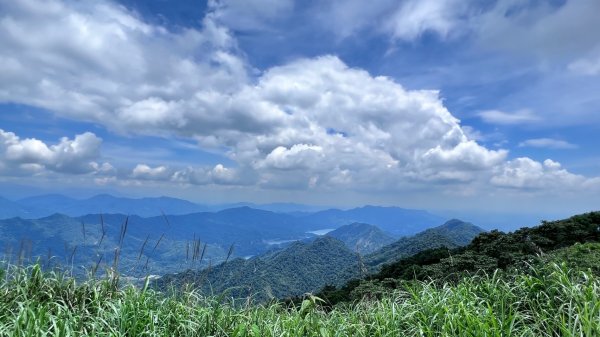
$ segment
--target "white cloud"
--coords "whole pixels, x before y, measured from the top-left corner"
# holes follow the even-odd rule
[[[439,171],[447,170],[470,172],[484,169],[503,159],[507,153],[500,151],[489,151],[467,138],[456,120],[442,104],[436,91],[407,91],[389,78],[371,76],[365,71],[348,67],[336,57],[328,56],[315,59],[307,59],[270,69],[248,93],[254,97],[251,101],[270,110],[279,111],[282,125],[259,137],[239,140],[240,146],[234,153],[234,158],[260,169],[265,168],[284,170],[297,169],[301,175],[307,168],[319,176],[319,184],[327,184],[335,179],[334,173],[345,172],[346,177],[353,177],[355,183],[379,176],[392,178],[433,179],[425,175],[429,167]]]
[[[215,167],[208,173],[210,182],[232,183],[245,180],[236,177],[257,175],[260,185],[327,185],[337,183],[371,186],[372,176],[384,187],[392,181],[399,185],[401,179],[430,180],[436,178],[420,173],[444,169],[442,162],[449,160],[448,170],[466,172],[482,169],[505,156],[504,152],[490,151],[468,140],[456,119],[444,108],[436,91],[407,91],[389,78],[372,76],[363,70],[348,68],[338,57],[330,56],[301,60],[268,70],[254,83],[248,83],[247,67],[235,51],[235,42],[227,31],[208,17],[202,31],[190,30],[174,33],[146,24],[122,8],[103,2],[76,6],[55,1],[47,9],[29,10],[28,1],[5,7],[6,11],[0,24],[0,39],[11,42],[0,53],[20,66],[13,70],[23,74],[23,82],[3,87],[5,100],[37,105],[73,118],[95,121],[121,133],[190,137],[206,148],[223,149],[246,173],[234,172],[224,167]],[[207,168],[178,172],[178,181],[202,182]],[[141,166],[135,173],[138,177],[166,179],[168,173]],[[46,31],[44,22],[62,36],[72,36],[73,46]],[[463,154],[466,165],[458,165]],[[330,128],[341,132],[331,134]]]
[[[322,146],[318,146],[303,144],[296,144],[289,148],[281,146],[274,149],[268,154],[263,162],[264,165],[277,169],[288,169],[313,168],[320,164],[320,160],[324,159],[323,150]]]
[[[162,27],[149,25],[123,7],[104,1],[79,3],[50,0],[42,4],[34,0],[25,0],[16,2],[0,2],[0,9],[0,78],[0,101],[21,103],[44,107],[68,117],[105,123],[116,129],[134,127],[147,118],[156,125],[171,124],[176,128],[185,123],[174,111],[187,103],[178,101],[183,97],[190,98],[199,91],[228,93],[236,90],[247,81],[244,61],[236,56],[235,41],[226,29],[207,18],[203,22],[203,30],[186,29],[173,33]]]
[[[567,142],[567,141],[549,138],[537,138],[535,139],[529,139],[519,143],[519,147],[531,147],[542,148],[563,149],[572,149],[577,148],[577,145]]]
[[[568,69],[573,72],[584,75],[593,76],[600,74],[600,55],[588,58],[584,58],[574,61],[568,65]]]
[[[477,141],[481,141],[485,139],[486,137],[478,130],[470,126],[463,125],[462,128],[463,131],[468,138]]]
[[[236,169],[226,167],[220,163],[211,168],[207,167],[202,167],[198,168],[190,167],[174,172],[171,177],[171,181],[182,184],[203,185],[215,184],[218,185],[247,185],[255,182],[254,178],[250,172],[242,172]]]
[[[108,163],[99,164],[95,160],[99,159],[102,140],[95,135],[88,132],[78,135],[74,139],[62,138],[56,145],[49,145],[35,138],[20,139],[16,134],[0,129],[0,157],[3,163],[2,167],[2,175],[22,174],[21,170],[32,173],[42,173],[46,171],[75,174],[92,173],[106,173],[112,171],[112,166]]]
[[[542,163],[533,160],[529,158],[524,157],[508,161],[503,167],[499,168],[496,174],[491,178],[491,184],[501,187],[524,189],[544,190],[548,191],[557,190],[571,190],[580,191],[591,183],[593,179],[588,179],[580,175],[573,174],[562,168],[560,163],[547,159]]]
[[[171,174],[168,168],[164,166],[158,166],[153,168],[145,164],[139,164],[132,170],[132,178],[137,179],[160,180],[166,180],[170,178]]]
[[[50,110],[59,115],[98,123],[114,131],[130,135],[156,135],[196,140],[201,147],[227,155],[236,164],[180,168],[175,164],[150,166],[142,163],[115,176],[134,181],[153,180],[171,183],[202,185],[255,185],[271,188],[358,189],[394,190],[417,185],[491,183],[498,186],[537,187],[554,180],[583,180],[550,162],[541,164],[526,157],[507,162],[507,150],[490,150],[469,138],[459,122],[445,107],[437,90],[407,90],[390,78],[372,75],[363,70],[349,67],[335,55],[298,60],[266,70],[253,79],[229,31],[218,23],[217,8],[204,19],[202,30],[186,29],[173,33],[162,27],[149,25],[124,8],[108,2],[76,3],[52,0],[42,7],[32,0],[0,4],[0,60],[0,101],[34,105]],[[92,134],[87,133],[50,147],[35,139],[21,141],[13,134],[5,135],[6,141],[15,143],[15,149],[2,148],[4,155],[11,163],[32,171],[47,169],[59,172],[115,172],[114,167],[98,163],[100,140]],[[409,39],[430,30],[445,36],[454,29],[454,19],[444,16],[439,6],[431,1],[420,2],[406,1],[401,4],[408,15],[414,11],[421,13],[394,30],[398,38]],[[487,123],[512,124],[539,121],[539,117],[528,109],[515,112],[485,111],[480,115]],[[111,178],[97,178],[97,184],[111,183]]]
[[[497,110],[488,110],[478,113],[479,117],[485,122],[493,124],[499,124],[508,125],[526,123],[530,123],[535,122],[540,120],[540,117],[532,111],[528,109],[523,109],[513,112],[508,112]]]

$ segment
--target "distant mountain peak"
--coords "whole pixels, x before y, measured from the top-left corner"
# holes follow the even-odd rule
[[[389,209],[403,210],[405,209],[400,207],[394,206],[389,206],[371,205],[368,204],[361,207],[357,207],[356,209],[370,210],[370,209],[374,210]]]
[[[373,229],[380,230],[379,227],[378,227],[374,225],[362,222],[354,222],[350,224],[340,227],[341,228],[345,227],[347,228],[360,229],[358,228],[365,229]]]
[[[103,193],[92,196],[86,200],[106,199],[117,199],[119,198],[115,196],[107,193]]]
[[[356,222],[341,227],[328,233],[325,236],[333,237],[343,242],[351,250],[364,254],[370,253],[384,246],[393,242],[394,238],[383,231],[378,227],[370,224],[358,222]]]
[[[468,223],[459,219],[453,218],[455,219],[451,219],[445,222],[442,226],[450,228],[456,227]],[[470,224],[469,222],[468,224]]]
[[[276,214],[273,212],[259,209],[253,208],[249,206],[240,206],[238,207],[228,208],[217,212],[217,213],[222,214],[229,214],[244,213],[265,214]]]
[[[55,213],[50,215],[39,219],[39,220],[46,221],[53,221],[67,219],[71,219],[71,217],[61,213]]]
[[[332,209],[311,214],[307,216],[313,223],[321,228],[335,228],[357,222],[362,223],[366,223],[377,226],[383,230],[398,237],[402,236],[413,235],[425,229],[434,227],[445,219],[422,210],[405,209],[397,207],[389,207],[368,205],[362,207],[346,210]]]
[[[466,222],[459,219],[452,219],[447,221],[443,224],[439,226],[434,228],[435,229],[444,229],[453,230],[459,228],[466,228],[471,227],[469,228],[477,229],[482,232],[486,231],[477,226],[469,222]]]

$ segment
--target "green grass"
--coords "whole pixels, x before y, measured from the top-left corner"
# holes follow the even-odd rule
[[[408,282],[396,292],[390,293],[378,300],[365,299],[354,304],[341,306],[326,311],[321,308],[319,299],[310,297],[297,307],[287,307],[280,304],[260,305],[233,305],[221,298],[203,296],[195,291],[188,291],[176,296],[167,296],[146,288],[120,287],[113,280],[93,280],[81,283],[55,273],[44,274],[38,266],[25,268],[11,267],[4,272],[0,287],[0,336],[474,336],[600,336],[600,280],[591,273],[570,271],[565,265],[552,265],[509,276],[478,274],[453,285],[443,285],[427,282]]]

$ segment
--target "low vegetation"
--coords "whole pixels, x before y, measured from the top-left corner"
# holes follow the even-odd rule
[[[393,292],[388,292],[377,300],[365,298],[358,302],[326,309],[319,298],[310,296],[297,306],[286,306],[280,303],[265,305],[241,305],[216,297],[206,297],[192,290],[183,293],[178,296],[167,296],[146,288],[119,287],[114,278],[79,283],[54,273],[44,274],[38,266],[27,268],[8,268],[0,284],[0,335],[7,336],[254,336],[516,336],[600,336],[600,280],[593,273],[570,270],[564,265],[554,264],[544,267],[536,267],[510,277],[502,277],[498,274],[479,273],[454,284],[425,281],[402,281]]]

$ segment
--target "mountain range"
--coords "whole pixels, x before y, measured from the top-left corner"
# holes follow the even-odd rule
[[[163,214],[186,214],[213,210],[210,207],[196,204],[185,200],[167,197],[147,198],[128,198],[118,197],[107,194],[101,194],[85,199],[76,199],[58,194],[50,194],[30,197],[14,201],[6,199],[4,203],[0,198],[0,218],[20,217],[31,219],[42,217],[57,213],[73,216],[80,216],[88,214],[131,214],[143,217],[156,216]]]
[[[331,305],[341,302],[358,300],[365,297],[372,299],[406,286],[402,281],[409,281],[419,280],[438,284],[442,287],[476,275],[487,275],[495,280],[505,277],[512,278],[515,271],[523,273],[534,273],[533,278],[538,277],[536,269],[556,262],[562,271],[568,271],[580,277],[579,271],[598,274],[598,258],[600,250],[600,212],[591,212],[572,216],[566,219],[551,221],[542,221],[540,225],[532,227],[524,227],[516,231],[507,233],[496,230],[479,234],[466,245],[455,249],[441,248],[428,249],[383,265],[379,270],[360,280],[354,280],[339,287],[331,286],[324,288],[316,295]],[[467,237],[455,233],[474,233],[477,229],[453,219],[438,231],[462,242],[467,242]]]
[[[453,248],[469,244],[473,238],[484,231],[484,230],[470,223],[456,219],[452,219],[437,227],[429,229],[407,238],[402,238],[387,246],[383,249],[372,253],[365,257],[365,262],[370,268],[375,269],[386,263],[388,263],[392,260],[402,258],[413,255],[425,249],[431,249],[440,247]]]
[[[282,242],[304,239],[314,235],[307,232],[307,228],[301,220],[293,216],[244,207],[215,212],[204,212],[181,215],[164,215],[151,217],[129,216],[121,214],[90,214],[78,217],[56,214],[38,219],[13,218],[0,220],[0,248],[2,252],[12,251],[14,255],[24,256],[32,258],[54,256],[57,261],[65,261],[77,265],[101,259],[107,264],[117,247],[122,265],[120,270],[130,272],[136,263],[148,259],[152,272],[161,274],[168,271],[176,271],[190,261],[190,247],[205,249],[202,261],[195,261],[198,267],[208,265],[213,258],[216,263],[224,259],[232,246],[237,256],[257,255],[277,246],[276,242]],[[158,248],[151,251],[147,248],[155,246],[159,240],[163,241]]]
[[[0,220],[0,248],[5,260],[23,263],[38,261],[47,266],[68,266],[77,276],[92,272],[100,273],[115,267],[124,276],[138,278],[147,275],[166,275],[156,282],[181,284],[191,282],[209,285],[210,290],[220,292],[227,290],[238,296],[256,295],[262,298],[294,296],[309,291],[314,291],[327,284],[340,284],[354,278],[378,271],[382,265],[426,249],[441,247],[452,248],[468,244],[482,229],[456,219],[439,226],[443,219],[426,211],[389,207],[367,206],[347,210],[333,209],[312,211],[296,204],[274,204],[265,206],[288,211],[276,212],[235,203],[235,207],[216,210],[184,200],[164,197],[135,199],[101,195],[86,199],[75,199],[60,195],[45,195],[13,201],[0,198],[0,216],[9,218]]]
[[[425,228],[432,227],[444,221],[444,218],[422,210],[405,209],[397,207],[366,206],[347,210],[335,209],[323,209],[317,206],[312,206],[289,203],[276,203],[259,205],[250,203],[240,203],[217,205],[201,205],[186,200],[168,197],[142,198],[132,198],[118,197],[107,194],[101,194],[85,199],[76,199],[58,194],[50,194],[30,197],[18,200],[11,200],[0,197],[0,219],[19,217],[25,219],[36,219],[49,216],[56,213],[77,217],[89,214],[122,214],[135,215],[141,217],[152,217],[164,215],[183,215],[202,212],[216,212],[227,209],[245,207],[279,213],[284,213],[298,218],[311,229],[334,229],[344,225],[359,222],[377,225],[383,230],[395,236],[412,235]]]
[[[401,218],[408,213],[406,209],[371,206],[367,208],[347,210],[331,210],[323,212],[295,214],[279,213],[245,207],[232,208],[214,212],[199,212],[187,214],[161,215],[147,217],[136,215],[91,213],[80,216],[70,216],[58,213],[36,219],[12,218],[0,220],[0,251],[6,252],[10,250],[15,254],[33,258],[54,256],[57,261],[69,261],[76,265],[89,264],[90,258],[94,261],[102,260],[107,264],[117,245],[123,266],[121,270],[132,270],[133,266],[147,258],[150,271],[160,274],[175,271],[189,260],[189,245],[207,244],[203,261],[195,261],[198,267],[223,261],[233,245],[233,256],[241,257],[259,255],[273,248],[282,247],[291,242],[316,237],[313,231],[338,228],[349,223],[355,219],[369,217],[373,220],[383,219],[377,212],[396,214],[394,227],[389,220],[382,222],[384,226],[392,231],[413,234],[414,230],[428,228],[410,225],[415,217]],[[100,195],[86,201],[77,201],[84,211],[98,211],[99,206],[85,206],[89,202],[96,202],[109,208],[123,211],[125,207],[117,203],[121,201],[129,205],[129,212],[152,213],[149,206],[144,205],[144,201],[168,211],[178,210],[182,212],[190,209],[192,203],[168,198],[123,200],[110,196]],[[368,253],[393,240],[393,235],[370,226],[367,230],[370,234],[359,241],[351,242],[353,234],[356,238],[361,233],[337,232],[332,234],[347,242],[353,251],[359,244],[359,253]],[[24,199],[19,203],[7,201],[3,203],[18,210],[54,207],[75,213],[73,200],[59,195],[41,197]],[[162,239],[165,247],[157,248],[151,253],[139,250],[148,245],[155,244]],[[426,224],[435,217],[424,211],[421,222]],[[119,239],[121,228],[127,222],[125,239]],[[326,220],[335,213],[335,220]],[[32,247],[24,252],[24,246]],[[417,215],[422,211],[412,211]]]
[[[236,259],[200,271],[188,270],[182,273],[165,275],[154,282],[154,286],[160,289],[178,288],[188,285],[200,288],[205,292],[217,294],[223,293],[233,297],[251,297],[257,300],[263,300],[301,295],[307,292],[314,292],[329,284],[340,285],[352,279],[364,276],[380,265],[393,262],[403,257],[434,247],[444,247],[453,248],[471,240],[483,230],[471,224],[453,220],[440,226],[382,247],[370,254],[363,257],[349,248],[355,242],[367,241],[372,238],[374,232],[370,225],[354,224],[340,227],[338,233],[330,232],[339,237],[340,233],[359,233],[350,241],[343,242],[328,234],[308,242],[296,242],[283,249],[276,250],[248,259]]]
[[[164,196],[160,197],[133,198],[119,197],[108,194],[101,194],[83,199],[77,199],[58,194],[46,194],[15,200],[10,200],[0,196],[0,219],[19,217],[29,219],[36,219],[58,213],[75,217],[90,214],[130,214],[145,217],[157,216],[162,214],[179,215],[201,212],[215,212],[230,208],[247,207],[281,213],[287,213],[299,215],[306,215],[325,209],[323,207],[290,203],[280,203],[258,204],[245,202],[209,205],[194,203],[186,200]]]
[[[347,210],[331,209],[313,213],[305,216],[307,221],[316,225],[315,227],[326,228],[336,228],[345,225],[357,222],[375,225],[384,231],[389,233],[397,237],[402,236],[413,235],[427,228],[430,228],[444,222],[444,218],[438,216],[422,210],[405,209],[397,207],[389,207],[371,206],[366,206]]]

